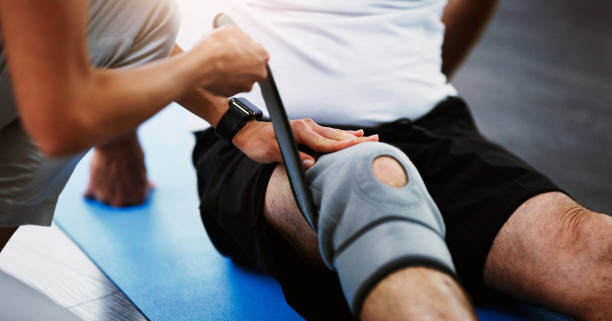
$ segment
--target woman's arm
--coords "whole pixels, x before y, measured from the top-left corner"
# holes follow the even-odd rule
[[[442,19],[446,26],[446,30],[443,48],[443,62],[442,71],[446,74],[448,78],[451,78],[469,53],[482,34],[486,26],[490,20],[497,6],[498,0],[449,0]]]
[[[265,65],[269,57],[264,49],[234,27],[226,27],[213,32],[207,36],[191,51],[133,69],[106,70],[93,68],[89,61],[86,45],[86,30],[88,15],[88,2],[80,0],[0,0],[0,22],[6,55],[16,99],[23,124],[43,152],[49,155],[56,156],[72,153],[104,142],[128,132],[172,101],[199,88],[206,88],[218,94],[228,95],[249,90],[254,82],[266,77]]]

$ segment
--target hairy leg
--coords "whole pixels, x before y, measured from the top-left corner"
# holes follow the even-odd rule
[[[535,301],[583,320],[610,320],[612,316],[612,217],[585,209],[563,193],[556,192],[538,195],[532,198],[519,207],[501,229],[494,242],[486,262],[484,274],[485,281],[490,285],[517,296]]]
[[[384,278],[365,299],[361,314],[362,320],[476,320],[475,315],[467,297],[456,282],[450,277],[445,274],[429,268],[421,267],[410,267],[395,272]],[[318,263],[322,268],[326,268],[319,253],[317,236],[302,217],[294,201],[284,167],[278,166],[273,173],[267,189],[265,204],[265,215],[267,223],[273,227],[291,244],[296,251],[313,263]],[[384,156],[376,159],[372,166],[375,175],[382,182],[390,186],[399,187],[407,184],[407,178],[403,168],[394,158]]]
[[[2,251],[2,250],[7,243],[18,228],[17,227],[14,227],[10,228],[0,228],[0,251]]]
[[[309,262],[324,267],[323,261],[319,253],[317,236],[315,232],[308,224],[295,203],[286,171],[284,165],[279,165],[274,170],[267,187],[265,201],[264,210],[266,222],[282,235],[284,239],[288,241],[292,248]]]
[[[412,267],[403,269],[391,274],[381,281],[372,291],[366,299],[361,314],[361,319],[365,321],[374,320],[417,320],[421,321],[448,320],[477,320],[468,299],[459,285],[451,277],[444,273],[424,267]]]

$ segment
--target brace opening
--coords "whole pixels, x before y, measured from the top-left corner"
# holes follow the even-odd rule
[[[408,178],[406,172],[404,168],[398,160],[390,156],[379,156],[373,161],[372,168],[374,175],[384,184],[389,186],[398,188],[405,186],[408,182]]]

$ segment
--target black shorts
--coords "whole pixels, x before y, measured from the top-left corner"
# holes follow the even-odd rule
[[[459,280],[475,301],[480,301],[490,294],[483,281],[484,264],[495,236],[509,217],[523,202],[538,194],[560,190],[554,183],[505,149],[489,141],[480,134],[464,101],[454,96],[441,103],[425,116],[415,121],[404,119],[365,130],[366,135],[379,134],[381,141],[397,147],[405,153],[418,169],[431,195],[441,211],[447,228],[446,241],[455,264]],[[196,133],[197,140],[192,159],[197,171],[202,220],[211,240],[220,253],[240,263],[256,267],[273,275],[281,284],[287,301],[296,311],[309,320],[324,319],[350,319],[351,315],[343,296],[336,276],[333,272],[307,263],[296,254],[288,243],[265,222],[263,210],[266,187],[275,164],[264,165],[253,162],[234,147],[219,141],[211,130]]]

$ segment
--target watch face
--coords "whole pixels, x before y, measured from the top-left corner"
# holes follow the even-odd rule
[[[263,114],[261,110],[247,99],[243,97],[238,97],[240,98],[232,98],[230,101],[233,105],[243,112],[247,113],[250,117],[256,118],[260,118]]]
[[[233,99],[229,101],[235,109],[236,110],[242,113],[246,116],[252,116],[253,113],[248,109],[249,108],[242,105],[237,99]]]

